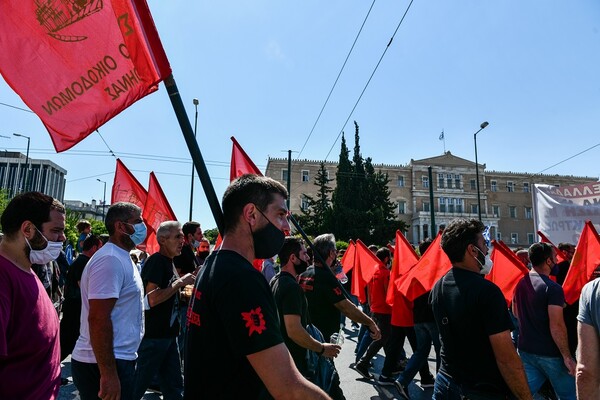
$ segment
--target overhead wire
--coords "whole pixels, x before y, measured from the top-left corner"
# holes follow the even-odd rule
[[[359,30],[349,51],[344,62],[326,99],[320,111],[316,120],[313,125],[311,130],[296,158],[298,160],[313,133],[332,94],[343,71],[351,54],[367,20],[375,3],[376,0],[373,1],[367,13]]]
[[[403,22],[407,14],[411,7],[414,0],[411,0],[404,13],[393,34],[385,48],[381,56],[363,89],[355,104],[350,112],[339,133],[324,159],[326,161],[335,145],[344,131],[344,129],[359,103],[362,97],[369,85],[380,64],[392,43],[395,36]]]

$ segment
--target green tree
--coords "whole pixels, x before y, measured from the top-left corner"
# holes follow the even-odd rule
[[[331,209],[331,205],[330,194],[334,191],[328,184],[333,180],[327,177],[327,173],[324,162],[321,162],[320,167],[315,177],[314,184],[319,187],[316,197],[303,194],[307,201],[308,208],[302,210],[303,214],[299,220],[307,234],[316,235],[330,231]]]
[[[0,189],[0,215],[3,213],[10,200],[9,198],[9,194],[8,190],[4,189]]]
[[[209,229],[203,230],[203,236],[209,240],[212,245],[214,245],[218,236],[219,232],[217,228],[213,228]]]

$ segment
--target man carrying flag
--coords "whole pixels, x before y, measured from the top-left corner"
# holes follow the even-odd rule
[[[436,378],[433,398],[437,400],[473,398],[498,399],[505,399],[513,394],[517,399],[532,399],[522,364],[514,348],[510,335],[512,324],[503,295],[499,288],[491,282],[484,279],[480,272],[488,262],[486,258],[488,250],[483,237],[484,225],[478,220],[457,219],[450,222],[443,232],[440,245],[452,264],[452,268],[433,287],[430,298],[436,323],[438,327],[442,346],[441,353],[441,366]]]

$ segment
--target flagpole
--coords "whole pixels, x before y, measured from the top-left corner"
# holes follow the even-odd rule
[[[211,180],[197,142],[195,139],[192,127],[184,107],[183,102],[175,81],[171,73],[164,81],[172,105],[187,145],[199,178],[206,196],[216,224],[219,232],[223,233],[223,214]]]

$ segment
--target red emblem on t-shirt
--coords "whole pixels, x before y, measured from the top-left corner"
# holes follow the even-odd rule
[[[241,315],[245,322],[245,326],[248,328],[250,337],[253,332],[260,334],[266,329],[266,324],[260,307],[257,308],[248,312],[242,312]]]
[[[188,326],[191,324],[199,326],[201,326],[200,317],[201,316],[197,313],[193,312],[191,306],[187,311],[187,321],[186,325]]]
[[[338,296],[340,296],[342,293],[341,288],[337,287],[333,289],[334,293]]]

